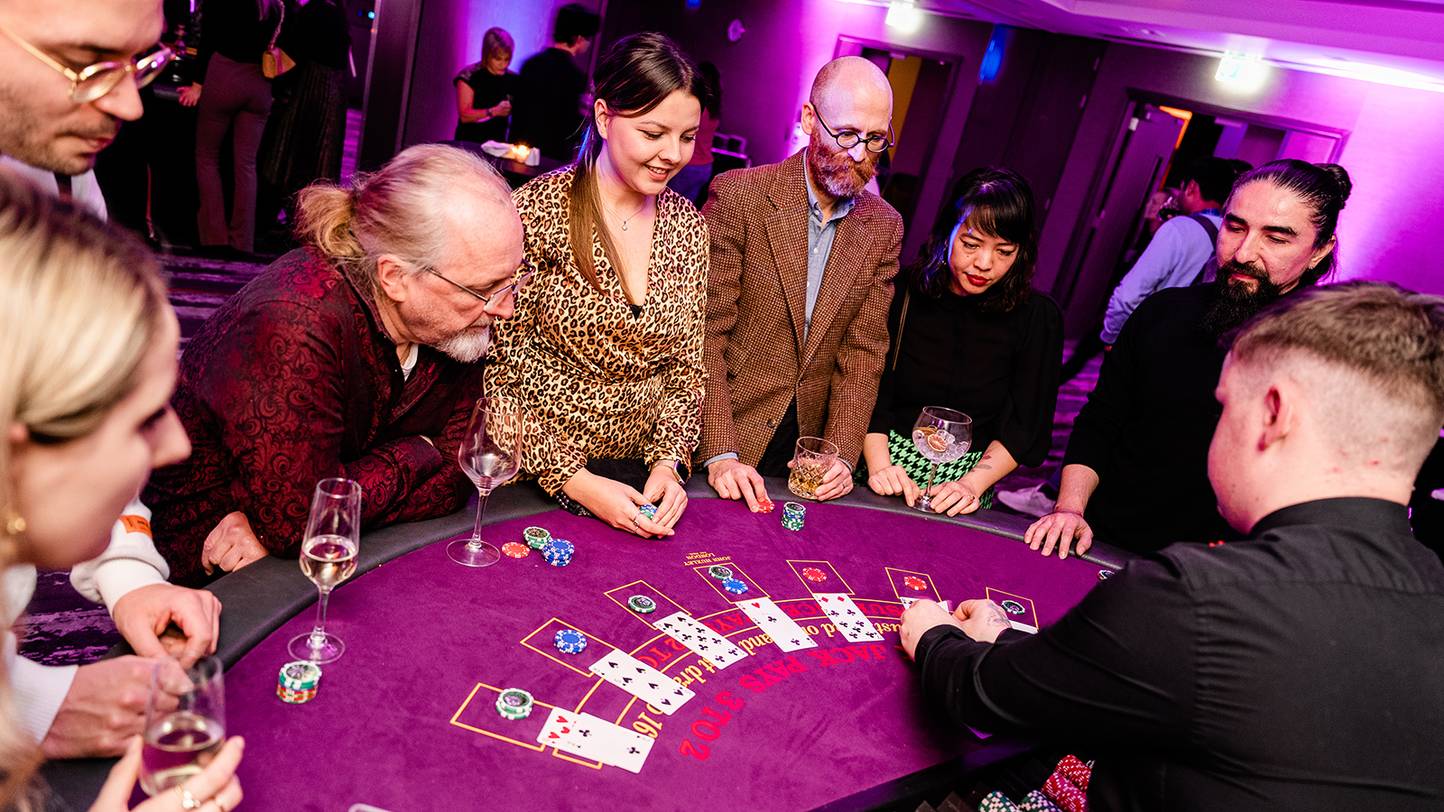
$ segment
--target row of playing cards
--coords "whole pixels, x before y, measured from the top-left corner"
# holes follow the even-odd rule
[[[654,627],[668,635],[699,656],[708,660],[719,669],[749,657],[747,653],[710,628],[682,610],[655,622]]]
[[[671,678],[621,650],[613,649],[590,666],[590,671],[615,686],[645,702],[664,714],[670,715],[695,696],[693,691],[677,683]]]
[[[554,708],[537,739],[539,743],[576,756],[639,773],[654,743],[651,737],[632,731],[589,714]]]
[[[813,597],[821,609],[846,640],[850,642],[879,641],[884,639],[873,624],[868,620],[849,595],[842,593],[814,593]]]

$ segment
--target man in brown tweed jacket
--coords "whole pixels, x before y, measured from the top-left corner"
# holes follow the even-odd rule
[[[785,475],[798,436],[822,436],[839,446],[839,459],[816,492],[819,499],[838,498],[852,489],[851,470],[860,455],[888,345],[886,322],[903,230],[899,213],[863,186],[875,175],[878,156],[891,145],[892,92],[883,72],[865,59],[844,56],[825,65],[815,79],[801,118],[809,147],[781,163],[723,173],[714,182],[704,212],[712,235],[705,358],[707,373],[702,432],[696,459],[708,469],[708,481],[722,498],[745,499],[753,511],[771,507],[761,477]]]

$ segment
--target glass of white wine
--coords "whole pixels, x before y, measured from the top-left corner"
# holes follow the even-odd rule
[[[291,638],[288,648],[289,654],[295,659],[326,663],[339,659],[345,651],[345,644],[339,637],[325,631],[327,604],[331,591],[350,577],[356,569],[361,527],[360,519],[362,492],[360,485],[353,480],[341,478],[328,478],[317,482],[299,560],[302,573],[317,586],[319,593],[317,620],[312,632]]]
[[[206,767],[224,743],[225,720],[224,691],[221,661],[214,657],[204,657],[184,672],[173,662],[157,663],[152,672],[144,729],[140,783],[145,793],[154,796],[183,783]]]
[[[917,449],[927,460],[933,463],[927,485],[913,508],[921,512],[933,513],[929,492],[933,486],[940,465],[960,459],[971,447],[973,421],[969,416],[955,410],[936,406],[929,406],[923,408],[915,423],[912,438]]]
[[[447,547],[448,556],[457,563],[474,568],[490,566],[499,560],[500,554],[496,547],[482,539],[481,530],[490,493],[519,473],[521,459],[522,421],[520,404],[510,398],[482,397],[476,402],[469,424],[458,451],[458,461],[462,470],[474,484],[479,494],[473,532],[469,538],[453,541]]]

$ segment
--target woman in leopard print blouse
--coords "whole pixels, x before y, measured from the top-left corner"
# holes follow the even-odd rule
[[[525,259],[537,276],[518,296],[515,317],[495,327],[497,343],[485,382],[489,394],[517,397],[526,405],[530,418],[522,468],[571,510],[591,512],[615,527],[645,537],[668,536],[687,505],[681,482],[699,438],[704,376],[702,363],[709,245],[705,222],[692,204],[665,186],[690,161],[706,86],[691,60],[662,34],[640,34],[623,39],[610,49],[597,68],[595,107],[576,163],[528,182],[513,195],[525,226]],[[636,468],[635,487],[602,474]],[[649,502],[658,508],[654,519],[639,510]]]

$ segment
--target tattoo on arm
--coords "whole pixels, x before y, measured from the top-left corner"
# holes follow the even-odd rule
[[[993,626],[1008,627],[1012,625],[1001,608],[995,605],[989,607],[990,615],[989,624]]]

